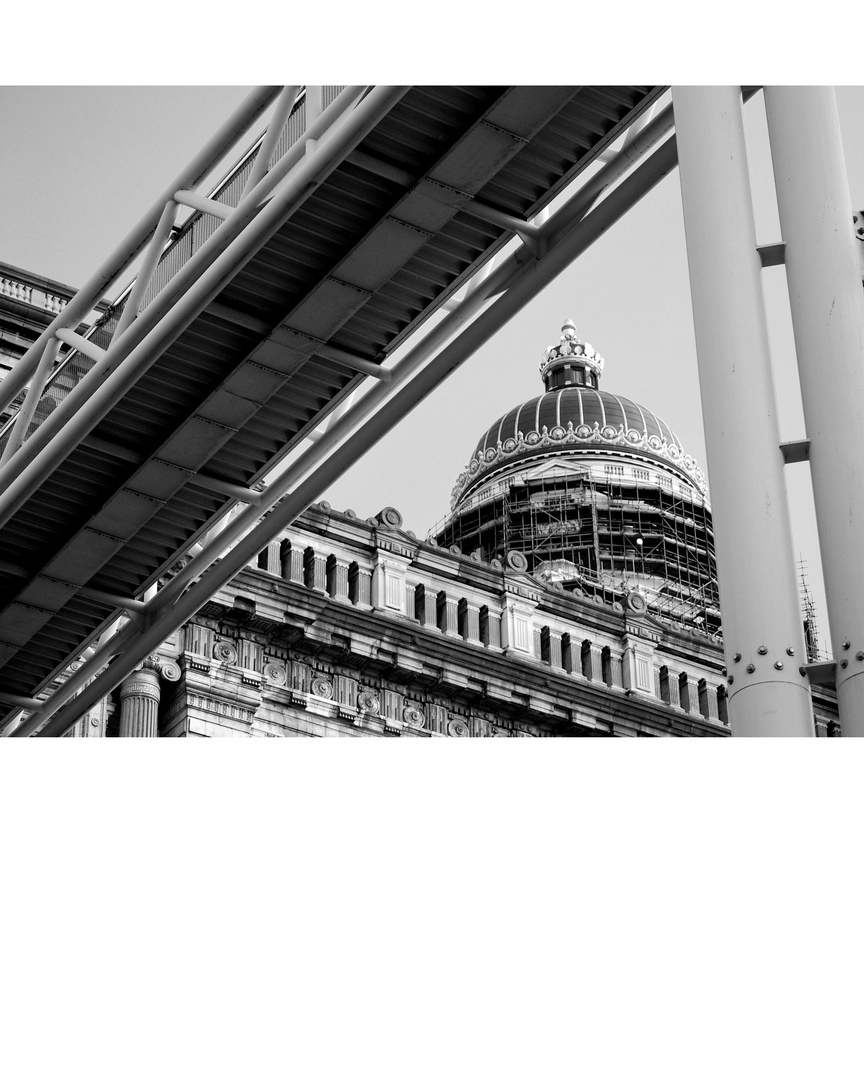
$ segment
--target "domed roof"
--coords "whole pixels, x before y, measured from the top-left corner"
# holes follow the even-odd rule
[[[492,424],[480,439],[468,465],[457,481],[453,502],[454,507],[492,471],[543,455],[569,453],[593,448],[610,450],[612,455],[629,454],[657,461],[677,472],[704,493],[704,477],[695,460],[685,453],[678,437],[655,413],[623,396],[599,390],[597,384],[603,361],[588,344],[578,341],[572,321],[564,323],[560,344],[546,350],[541,368],[547,387],[546,392],[512,409]]]
[[[527,438],[529,432],[543,433],[544,428],[551,434],[559,428],[567,430],[572,427],[584,441],[590,441],[595,427],[609,439],[621,430],[638,434],[638,442],[650,445],[652,439],[677,448],[679,454],[684,454],[680,441],[668,426],[651,411],[622,396],[586,386],[567,386],[543,394],[511,410],[493,424],[477,444],[475,455],[512,440],[518,440],[520,432]],[[532,453],[530,444],[525,447],[527,453]],[[578,430],[586,427],[590,430],[586,432]]]

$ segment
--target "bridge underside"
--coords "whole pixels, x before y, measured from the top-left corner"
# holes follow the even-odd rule
[[[377,367],[515,234],[496,220],[495,211],[529,221],[602,152],[662,91],[663,87],[411,87],[366,136],[337,163],[253,252],[227,275],[218,295],[160,350],[86,436],[71,443],[50,475],[34,488],[0,527],[0,684],[5,695],[36,696],[120,613],[117,604],[94,593],[133,598],[159,579],[224,513],[233,500],[223,485],[253,486],[369,376],[351,366],[351,357]],[[0,727],[11,714],[11,705],[0,705]]]

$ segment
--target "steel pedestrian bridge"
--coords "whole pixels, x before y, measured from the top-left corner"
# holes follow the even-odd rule
[[[638,131],[664,87],[511,87],[286,87],[258,89],[171,184],[132,233],[39,338],[0,387],[0,410],[17,398],[22,405],[2,436],[0,472],[0,725],[8,735],[62,734],[311,502],[348,466],[675,164],[674,142],[630,191],[621,185],[591,214],[591,206],[671,129],[670,109]],[[214,163],[270,110],[269,127],[215,193],[195,190]],[[74,329],[143,251],[136,280],[86,340]],[[609,158],[564,207],[544,220],[548,205],[592,164]],[[395,365],[387,363],[394,350],[419,339],[431,314],[446,305],[449,313]],[[190,550],[195,556],[162,589],[154,586]],[[351,395],[369,379],[375,388],[355,404]],[[196,213],[181,229],[174,224],[183,206]],[[625,148],[614,156],[608,148],[627,132]],[[239,503],[246,508],[228,524],[228,511]],[[61,346],[72,349],[57,366]]]
[[[0,438],[0,724],[3,734],[60,736],[202,606],[361,455],[672,170],[679,168],[705,432],[733,735],[813,735],[811,681],[835,684],[843,735],[864,736],[864,300],[861,263],[862,212],[853,215],[834,93],[827,87],[763,87],[782,238],[758,247],[742,109],[756,87],[675,87],[671,104],[647,119],[665,87],[288,87],[256,90],[207,144],[0,384],[0,414],[14,400],[21,406]],[[812,480],[834,660],[806,665],[784,468],[804,459]],[[807,438],[791,446],[780,441],[761,273],[773,265],[786,275]],[[268,113],[268,127],[214,192],[197,190],[208,173]],[[86,339],[75,331],[83,319],[138,257],[135,281]],[[195,215],[177,227],[181,207]]]

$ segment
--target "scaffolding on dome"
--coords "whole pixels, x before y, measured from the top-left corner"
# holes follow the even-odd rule
[[[446,546],[458,545],[465,553],[481,552],[484,559],[504,559],[509,551],[521,552],[527,559],[529,572],[543,581],[561,583],[566,591],[614,604],[635,589],[643,593],[653,614],[714,636],[721,631],[710,509],[683,493],[684,487],[670,477],[645,470],[645,480],[624,477],[621,465],[606,465],[606,479],[599,479],[588,470],[532,479],[515,478],[496,495],[451,516],[435,530],[437,543]]]

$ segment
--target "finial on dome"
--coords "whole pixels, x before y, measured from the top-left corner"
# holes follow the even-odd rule
[[[604,360],[589,343],[582,341],[578,336],[575,324],[569,317],[561,327],[561,337],[557,345],[551,346],[545,350],[540,369],[547,391],[556,390],[569,385],[585,385],[596,388],[604,365]]]

